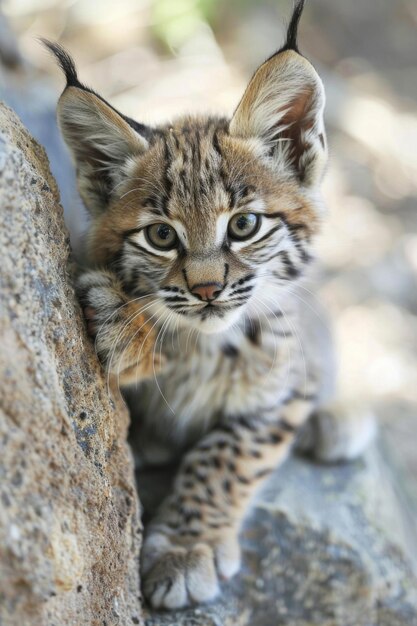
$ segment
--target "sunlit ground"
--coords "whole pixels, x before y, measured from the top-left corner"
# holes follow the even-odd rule
[[[333,318],[340,359],[340,382],[343,396],[361,399],[375,407],[383,420],[387,442],[398,462],[417,477],[417,456],[413,450],[416,438],[417,372],[415,355],[417,347],[417,207],[417,133],[416,100],[417,91],[416,42],[417,3],[413,0],[364,0],[361,4],[339,0],[310,0],[301,26],[301,49],[312,59],[323,78],[328,95],[327,118],[331,151],[330,165],[324,187],[329,213],[317,249],[322,265],[321,295]],[[3,7],[18,35],[23,52],[33,65],[51,76],[59,94],[63,79],[35,38],[40,35],[61,41],[76,58],[82,81],[93,86],[123,112],[145,122],[159,121],[186,111],[232,112],[253,69],[282,43],[283,23],[290,10],[291,1],[141,0],[6,0]],[[417,483],[410,481],[410,491],[417,498]]]

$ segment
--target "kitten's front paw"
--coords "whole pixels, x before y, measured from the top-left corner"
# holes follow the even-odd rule
[[[219,579],[229,579],[240,569],[240,549],[236,533],[227,528],[212,534],[204,534],[200,537],[186,538],[180,535],[170,535],[159,532],[150,533],[144,540],[141,565],[144,595],[154,609],[176,609],[195,604],[208,602],[216,597],[220,590]]]
[[[117,377],[120,384],[125,385],[135,382],[139,379],[151,376],[160,370],[164,362],[164,357],[156,347],[154,326],[145,313],[151,300],[144,299],[140,300],[140,304],[135,300],[130,300],[124,292],[116,276],[108,271],[95,270],[84,273],[79,279],[77,285],[78,296],[85,315],[88,333],[95,339],[95,348],[100,360],[107,372]]]

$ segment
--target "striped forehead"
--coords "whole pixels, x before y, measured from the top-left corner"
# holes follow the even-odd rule
[[[192,132],[176,132],[172,129],[167,137],[166,160],[166,178],[170,193],[168,209],[172,216],[189,220],[191,215],[222,212],[230,206],[231,199],[222,167],[222,158],[215,129],[207,130],[204,133],[196,129]]]
[[[141,206],[142,210],[135,216],[139,223],[136,227],[159,221],[167,221],[175,228],[186,247],[193,248],[209,244],[213,246],[224,240],[228,221],[234,213],[249,210],[261,210],[258,205],[263,199],[261,180],[253,155],[246,145],[231,138],[219,120],[200,120],[186,119],[175,123],[174,127],[166,127],[160,134],[152,150],[142,159],[132,160],[132,169],[128,172],[130,179],[129,188],[124,194],[124,202],[132,208]],[[260,188],[253,186],[255,181]]]
[[[155,217],[181,220],[188,224],[198,220],[201,215],[206,219],[211,215],[218,215],[239,205],[243,205],[257,195],[252,182],[261,183],[265,176],[259,176],[259,166],[249,142],[232,138],[222,125],[224,121],[208,119],[204,121],[188,120],[176,122],[174,126],[161,130],[151,150],[142,157],[131,159],[126,173],[128,177],[125,194],[131,208],[140,205]]]

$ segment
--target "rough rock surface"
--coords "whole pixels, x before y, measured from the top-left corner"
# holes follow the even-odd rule
[[[10,109],[0,104],[0,338],[0,626],[124,625],[141,623],[138,571],[140,528],[131,457],[126,442],[128,415],[119,395],[111,395],[85,331],[68,273],[69,246],[57,189],[44,151],[30,136]]]
[[[257,498],[254,509],[243,530],[244,567],[240,575],[227,584],[221,597],[210,606],[171,613],[147,613],[145,623],[149,626],[417,626],[416,532],[415,520],[408,518],[390,472],[377,450],[371,450],[365,459],[350,465],[318,466],[305,459],[292,458],[271,479]],[[143,504],[153,507],[155,476],[142,476],[143,487],[139,489]],[[153,493],[147,495],[146,486],[151,484]],[[156,481],[163,482],[162,475]]]

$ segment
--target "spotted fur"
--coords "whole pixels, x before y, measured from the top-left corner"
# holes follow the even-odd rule
[[[313,66],[297,51],[296,32],[304,2],[297,2],[284,47],[258,68],[232,118],[186,116],[157,128],[148,128],[119,113],[97,94],[79,82],[72,59],[57,44],[49,44],[66,75],[67,85],[58,103],[58,120],[76,162],[80,193],[92,216],[88,244],[93,267],[80,277],[79,288],[90,334],[95,337],[97,352],[108,374],[128,388],[133,423],[140,424],[136,443],[142,463],[161,463],[181,455],[182,459],[173,490],[146,529],[142,558],[142,573],[146,598],[156,608],[175,608],[212,599],[219,591],[219,579],[231,577],[239,570],[240,556],[238,534],[241,522],[258,485],[285,458],[302,429],[301,445],[328,460],[358,454],[372,434],[372,422],[332,422],[329,412],[319,413],[329,400],[329,380],[332,368],[327,338],[317,339],[317,328],[303,283],[314,255],[312,247],[323,213],[319,187],[326,163],[326,142],[323,122],[324,88]],[[168,225],[177,238],[173,249],[156,248],[149,238],[149,226],[156,223]],[[256,215],[256,228],[249,238],[234,240],[230,230],[231,218],[243,214]],[[302,427],[313,412],[315,416],[308,432]]]

